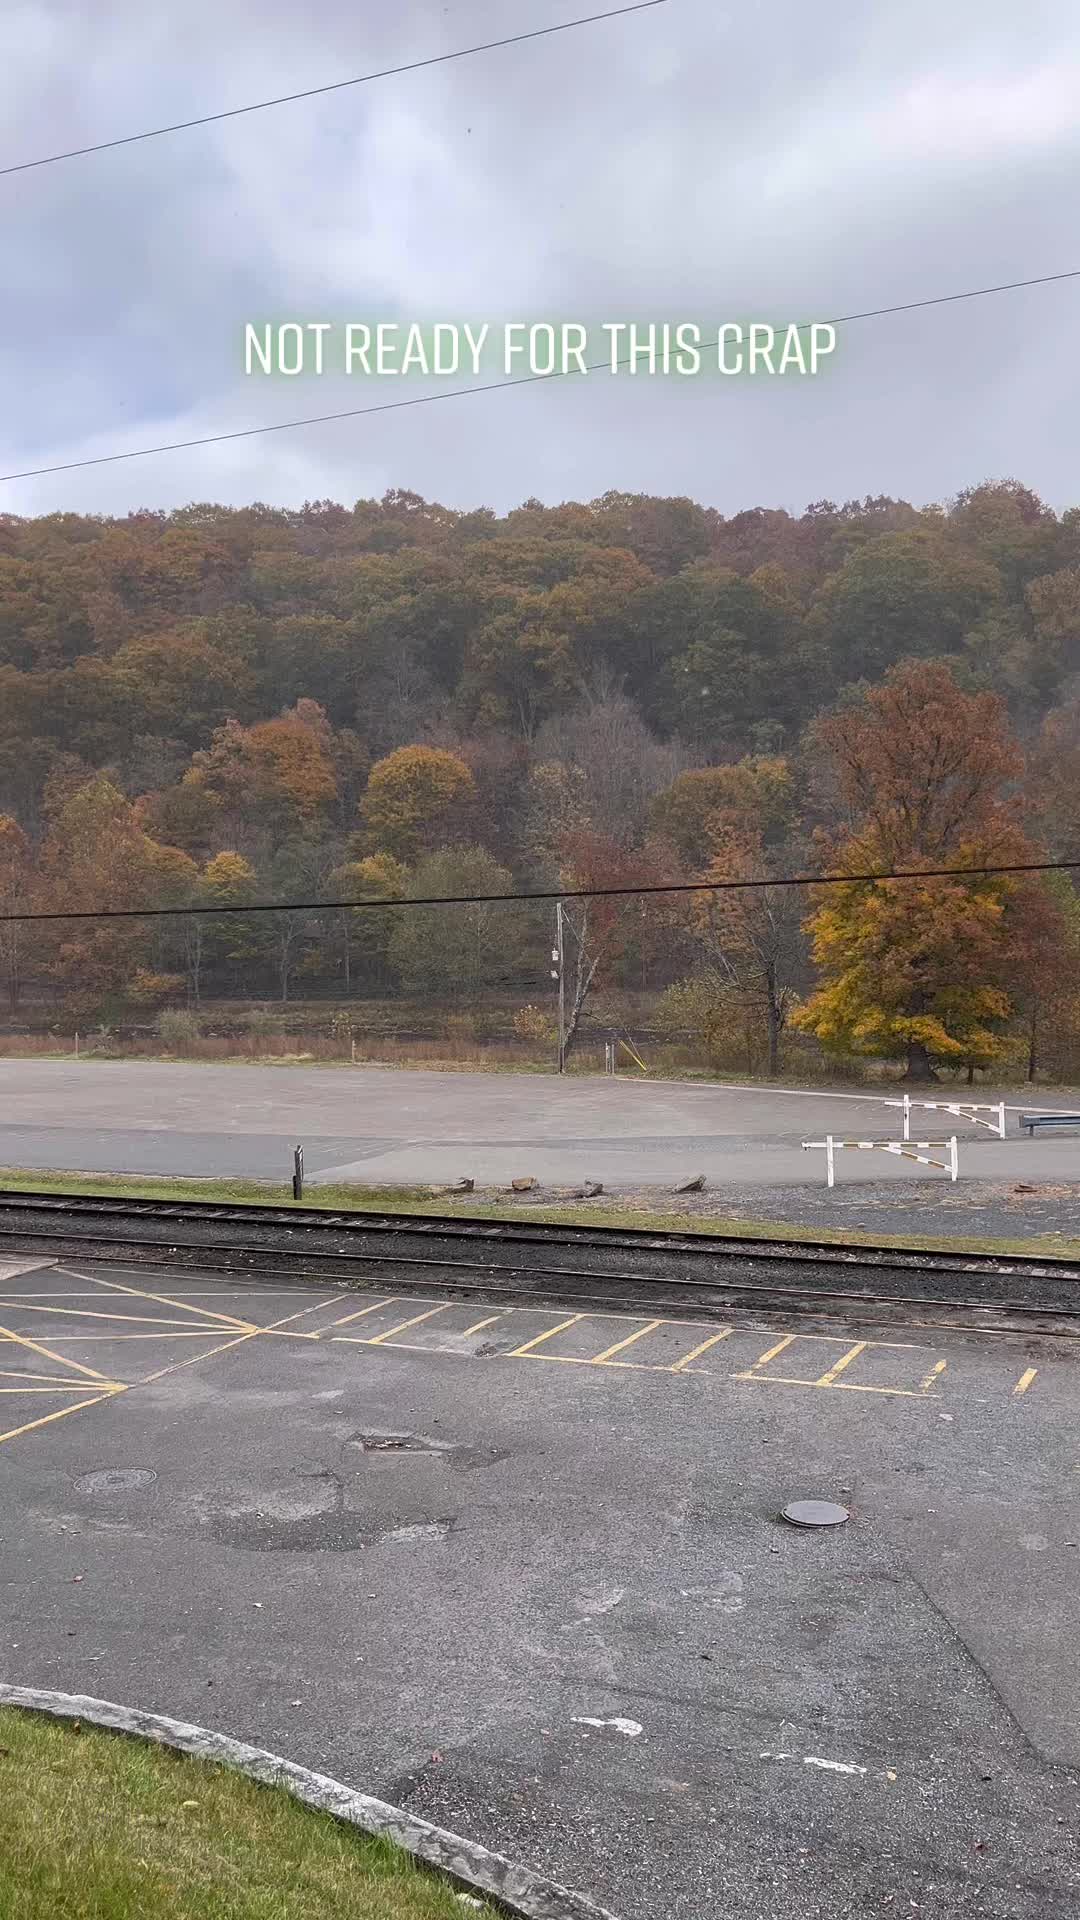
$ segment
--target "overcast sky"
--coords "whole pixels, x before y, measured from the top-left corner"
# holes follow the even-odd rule
[[[652,11],[181,134],[0,179],[4,216],[0,470],[38,466],[400,396],[399,381],[244,380],[241,344],[245,320],[818,318],[1080,266],[1075,217],[1080,143],[1080,9],[1073,0],[832,0],[724,7],[713,0],[671,0]],[[590,498],[610,489],[690,495],[724,511],[884,492],[925,503],[988,477],[1018,476],[1058,507],[1080,501],[1075,462],[1080,386],[1080,281],[842,328],[832,368],[815,382],[579,379],[0,486],[0,511],[123,511],[201,502],[353,500],[403,486],[457,507]],[[7,0],[0,26],[1,165],[575,17],[606,0],[257,0]]]

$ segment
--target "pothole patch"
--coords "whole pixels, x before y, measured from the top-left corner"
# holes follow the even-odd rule
[[[344,1445],[373,1460],[390,1460],[428,1459],[457,1471],[474,1471],[495,1466],[510,1456],[510,1450],[504,1448],[465,1446],[426,1435],[380,1431],[369,1431],[352,1434]]]
[[[454,1526],[450,1519],[395,1524],[388,1527],[373,1522],[371,1517],[337,1509],[288,1519],[264,1513],[218,1515],[211,1524],[212,1537],[221,1545],[255,1553],[353,1553],[384,1544],[432,1544],[445,1540]]]
[[[451,1522],[441,1520],[432,1522],[405,1524],[386,1531],[377,1536],[380,1544],[415,1543],[429,1543],[445,1540],[451,1531]]]
[[[409,1434],[385,1432],[362,1432],[351,1436],[347,1444],[358,1449],[365,1454],[384,1455],[402,1454],[441,1457],[451,1454],[454,1450],[450,1444],[424,1436]]]

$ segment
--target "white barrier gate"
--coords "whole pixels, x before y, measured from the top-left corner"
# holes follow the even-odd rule
[[[907,1142],[872,1140],[845,1140],[829,1135],[822,1141],[803,1141],[803,1150],[825,1150],[828,1188],[835,1186],[835,1152],[844,1149],[884,1151],[898,1157],[908,1158],[948,1173],[954,1184],[958,1178],[957,1136],[939,1140]],[[949,1149],[949,1160],[937,1160],[929,1157],[930,1149]]]
[[[906,1094],[901,1101],[887,1100],[882,1104],[903,1108],[903,1138],[905,1142],[910,1140],[911,1111],[913,1107],[948,1114],[954,1117],[970,1120],[974,1125],[984,1127],[1001,1139],[1006,1139],[1005,1103],[990,1104],[969,1102],[944,1102],[913,1100]],[[981,1119],[982,1114],[993,1115],[993,1119]]]

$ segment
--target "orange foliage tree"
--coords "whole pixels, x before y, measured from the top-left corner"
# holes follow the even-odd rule
[[[808,924],[821,984],[794,1019],[831,1053],[902,1058],[909,1079],[932,1078],[934,1063],[986,1067],[1000,1059],[1020,980],[1052,938],[1054,902],[1015,876],[978,873],[981,866],[1019,863],[1036,856],[1016,819],[1010,791],[1022,772],[1022,757],[1008,733],[1002,704],[994,694],[964,692],[945,664],[907,662],[859,703],[834,714],[817,728],[816,744],[831,764],[849,827],[828,849],[841,872],[955,868],[972,870],[947,879],[880,881],[858,879],[824,890]]]

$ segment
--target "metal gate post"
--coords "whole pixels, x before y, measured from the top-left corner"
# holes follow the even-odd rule
[[[302,1145],[297,1145],[294,1152],[294,1168],[292,1185],[293,1199],[299,1202],[303,1196],[304,1174],[304,1153]]]

